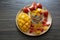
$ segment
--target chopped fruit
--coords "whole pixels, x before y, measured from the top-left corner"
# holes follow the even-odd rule
[[[39,8],[35,11],[41,12],[43,10]]]
[[[32,4],[29,8],[31,12],[32,11],[36,9],[35,8]]]
[[[21,29],[22,32],[33,34],[39,35],[41,32],[41,34],[45,32],[44,31],[48,30],[50,24],[48,23],[51,23],[47,21],[49,21],[48,16],[49,18],[48,13],[49,12],[45,9],[41,7],[43,6],[39,3],[37,3],[33,2],[31,6],[24,7],[22,11],[21,11],[17,17],[17,22],[19,29]]]
[[[37,15],[37,11],[35,10],[34,10],[31,12],[31,16],[36,16]]]
[[[35,26],[34,24],[34,29],[38,28],[37,27],[37,23]]]
[[[29,8],[28,7],[24,7],[23,10],[23,12],[28,13],[29,12]]]
[[[30,33],[32,33],[31,29],[29,32]]]
[[[46,26],[42,29],[44,29],[44,31],[48,29],[49,27]]]
[[[25,24],[25,22],[21,19],[18,21],[23,24]]]
[[[46,24],[47,20],[47,18],[44,18],[43,22],[42,20],[42,24]]]
[[[43,18],[45,19],[43,20],[47,22],[47,18]]]
[[[31,23],[31,27],[34,27],[33,23],[32,25]]]
[[[29,24],[29,22],[28,22],[24,25],[28,26]]]
[[[17,22],[19,27],[19,29],[20,27],[23,32],[27,32],[29,30],[30,26],[30,20],[31,22],[30,18],[26,13],[22,12],[17,16]]]
[[[32,33],[33,31],[34,30],[30,30],[29,33]]]
[[[31,30],[33,30],[33,27],[30,27]]]
[[[28,8],[32,11],[35,10],[37,7],[37,5],[34,1],[31,6]]]
[[[46,22],[45,24],[44,22],[43,26],[47,26]]]
[[[36,20],[36,18],[33,18],[33,20]]]
[[[34,25],[31,25],[30,27],[30,31],[33,31],[34,29]]]
[[[41,9],[41,13],[42,13],[46,10],[43,9]]]
[[[42,5],[39,3],[37,3],[37,8],[42,8]]]
[[[45,24],[47,23],[43,24],[43,26],[49,26],[51,24]]]
[[[38,31],[39,29],[42,33],[44,30],[43,28],[37,28]]]
[[[47,24],[48,27],[50,24]]]
[[[33,2],[32,4],[35,8],[36,10],[37,6],[36,2]]]
[[[42,24],[46,24],[46,21],[44,20],[43,19]]]
[[[33,33],[34,31],[34,29],[32,27],[29,32],[29,33]]]
[[[41,31],[40,30],[36,30],[36,32],[35,32],[37,35],[41,33]]]
[[[21,29],[22,25],[22,24],[19,23],[18,25],[19,25]]]
[[[28,29],[27,26],[23,25],[25,26],[21,27],[21,29],[23,32],[27,32]]]
[[[43,16],[43,12],[44,10],[43,9],[39,9],[39,12],[41,16]]]
[[[44,17],[46,17],[47,19],[48,15],[48,11],[46,9],[46,11],[42,13],[44,13]]]

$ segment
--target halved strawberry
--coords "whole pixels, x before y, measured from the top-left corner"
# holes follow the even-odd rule
[[[46,24],[47,21],[44,20],[43,19],[42,24]]]
[[[42,5],[39,3],[37,3],[37,8],[42,8]]]
[[[47,24],[48,27],[50,24]]]
[[[35,9],[35,7],[33,5],[29,7],[30,11],[36,10]]]
[[[45,24],[47,23],[43,24],[43,26],[49,26],[51,24]]]
[[[29,33],[33,33],[34,31],[33,27],[30,27]]]
[[[32,4],[35,8],[36,10],[37,6],[36,2],[33,2]]]
[[[24,7],[23,10],[23,12],[28,13],[29,12],[29,8],[28,7]]]
[[[34,30],[30,30],[29,33],[32,33],[33,31]]]
[[[31,27],[34,27],[34,24],[31,24]]]
[[[31,6],[28,8],[32,11],[34,10],[38,7],[37,6],[36,2],[33,2]]]
[[[42,33],[44,30],[43,28],[37,28],[38,31],[39,29]]]
[[[46,17],[47,19],[48,15],[48,11],[47,10],[42,13],[44,13],[44,17]]]
[[[45,19],[43,20],[47,22],[47,18],[43,18]]]

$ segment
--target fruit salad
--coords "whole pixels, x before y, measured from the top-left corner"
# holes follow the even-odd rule
[[[51,24],[47,24],[48,18],[48,10],[44,9],[43,8],[41,3],[38,3],[34,2],[29,6],[24,7],[20,13],[18,14],[17,19],[17,23],[19,27],[19,30],[20,28],[22,32],[25,32],[31,34],[36,34],[36,35],[40,34],[48,29],[48,26]]]

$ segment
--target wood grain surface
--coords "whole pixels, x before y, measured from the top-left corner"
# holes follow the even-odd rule
[[[0,40],[60,40],[60,0],[0,0]],[[48,9],[52,16],[53,20],[52,25],[49,31],[43,35],[36,37],[32,37],[25,35],[18,30],[16,26],[15,19],[17,12],[22,8],[27,5],[31,4],[33,1],[34,3],[34,1],[38,3],[38,2],[42,4],[42,5]]]

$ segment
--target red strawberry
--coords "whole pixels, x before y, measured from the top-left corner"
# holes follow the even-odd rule
[[[29,12],[29,8],[28,7],[24,7],[23,10],[23,12],[28,13]]]
[[[43,19],[42,24],[46,24],[46,21],[44,20]]]
[[[43,24],[43,26],[49,26],[51,24]]]
[[[37,28],[38,31],[39,29],[42,33],[44,30],[43,28]]]
[[[47,10],[42,13],[44,13],[44,17],[46,17],[47,19],[48,15],[48,11]]]
[[[47,26],[46,22],[44,25],[43,23],[43,26]]]
[[[28,8],[32,11],[35,10],[37,7],[37,5],[34,1],[31,6]]]
[[[33,5],[28,8],[32,11],[35,10],[35,7]]]
[[[47,18],[43,18],[45,19],[43,20],[47,22]]]
[[[39,3],[37,3],[37,8],[42,8],[42,5]]]
[[[30,30],[29,33],[32,33],[33,31],[34,30]]]
[[[48,27],[50,24],[47,24]]]
[[[34,24],[31,24],[31,27],[34,27]]]
[[[47,18],[45,18],[42,22],[43,26],[47,26],[46,21],[47,23]]]
[[[32,4],[35,8],[36,10],[37,6],[36,2],[33,2]]]
[[[31,27],[29,33],[33,33],[34,31],[33,27],[32,29]]]

